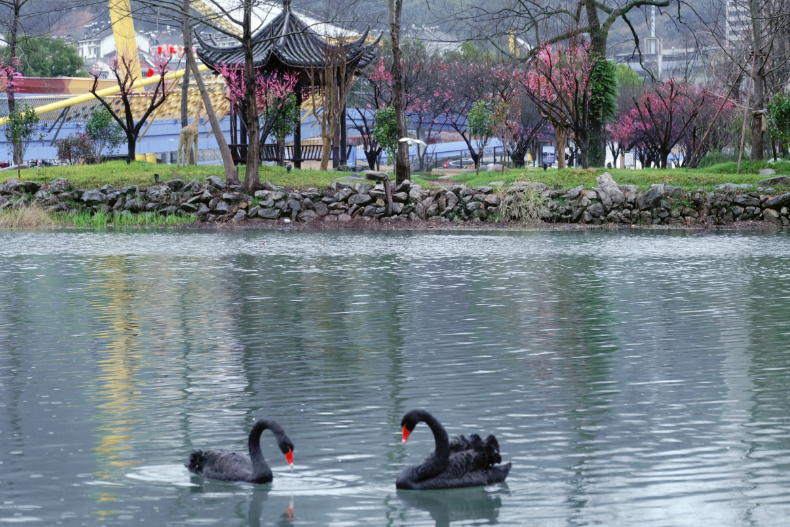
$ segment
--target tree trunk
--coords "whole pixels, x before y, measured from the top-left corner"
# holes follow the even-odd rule
[[[285,166],[284,159],[285,159],[284,150],[284,139],[277,138],[278,161],[278,165],[281,166]]]
[[[134,160],[136,156],[136,135],[132,134],[127,134],[128,150],[127,160],[127,164],[130,164],[132,160]]]
[[[589,136],[588,155],[587,153],[588,162],[584,163],[586,166],[601,167],[605,166],[606,142],[606,124],[602,115],[591,114],[589,121],[588,132]],[[584,0],[585,4],[585,8],[590,29],[590,54],[606,58],[607,34],[601,28],[597,11],[597,2],[594,0]]]
[[[247,122],[248,143],[244,185],[245,190],[249,193],[254,192],[260,186],[259,165],[260,155],[259,120],[255,90],[255,70],[254,65],[251,38],[245,46],[245,71]]]
[[[393,61],[391,69],[392,83],[391,88],[393,103],[396,113],[397,134],[399,139],[407,136],[401,62],[400,33],[402,0],[389,0],[390,9],[389,18],[393,52]],[[410,179],[410,165],[408,155],[408,143],[399,141],[397,151],[395,166],[396,185]]]
[[[558,165],[558,169],[561,170],[566,168],[565,153],[565,147],[567,140],[568,135],[566,130],[563,127],[555,125],[554,127],[556,140],[556,145],[555,149],[557,158]]]
[[[18,30],[21,6],[19,0],[14,0],[14,13],[11,28],[11,32],[9,44],[9,56],[10,64],[15,71],[17,64],[16,50],[18,38]],[[7,96],[9,112],[15,111],[15,89],[13,85],[14,77],[12,72],[7,79]],[[19,165],[23,164],[23,154],[21,144],[13,144],[13,156],[14,164]]]
[[[422,172],[424,169],[424,156],[425,152],[423,151],[421,155],[421,148],[419,144],[415,146],[416,150],[416,153],[419,165],[419,170]],[[421,125],[418,126],[415,132],[417,139],[424,140],[421,136]]]
[[[764,105],[765,85],[763,72],[761,67],[757,72],[754,79],[754,90],[753,94],[754,100],[754,105],[751,124],[752,138],[751,160],[763,161],[764,157],[764,135],[762,126]],[[758,58],[757,64],[763,62]]]
[[[186,30],[183,31],[185,48],[187,57],[187,62],[192,72],[201,95],[204,107],[206,111],[216,140],[222,157],[225,173],[226,183],[236,185],[240,183],[237,172],[235,168],[229,146],[223,133],[204,83],[198,69],[197,64],[192,51],[191,30],[189,30],[188,18],[184,15],[182,22],[186,21]],[[185,6],[184,13],[188,12],[189,4],[189,0],[183,0]]]
[[[247,193],[252,193],[260,187],[259,164],[260,160],[259,119],[256,96],[255,70],[253,54],[251,25],[252,11],[252,3],[248,0],[245,3],[245,9],[243,23],[243,45],[245,60],[244,74],[245,78],[245,90],[246,120],[248,141],[244,186]]]
[[[765,59],[762,40],[762,18],[766,15],[761,10],[761,4],[759,0],[750,0],[749,4],[753,33],[754,65],[755,71],[753,77],[753,96],[754,104],[751,123],[752,139],[751,160],[763,161],[764,153],[762,122],[763,116],[761,112],[764,108],[765,100]]]
[[[322,146],[322,156],[321,161],[320,170],[324,171],[328,171],[328,164],[329,158],[331,153],[332,143],[324,138]]]
[[[376,170],[376,162],[381,151],[377,149],[375,150],[369,150],[365,151],[365,155],[369,166],[371,170]]]
[[[187,60],[185,66],[185,73],[182,78],[181,97],[181,121],[182,129],[189,125],[188,98],[190,69],[187,57]],[[189,152],[189,158],[186,162],[190,165],[195,165],[196,161],[195,157],[196,153],[190,147]],[[188,32],[189,28],[188,23],[184,25],[183,30]],[[181,19],[186,20],[185,16]]]
[[[181,101],[181,122],[182,128],[186,127],[189,123],[188,100],[188,94],[190,71],[188,57],[185,67],[185,72],[182,78]]]

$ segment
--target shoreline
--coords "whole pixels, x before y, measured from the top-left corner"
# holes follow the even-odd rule
[[[763,221],[742,221],[723,224],[698,223],[663,225],[625,224],[612,224],[537,223],[525,225],[514,222],[485,222],[439,223],[427,221],[401,222],[381,222],[354,220],[344,223],[327,223],[321,222],[299,223],[286,223],[281,221],[248,220],[241,222],[198,222],[175,225],[127,225],[77,226],[66,223],[27,227],[0,227],[1,232],[66,229],[85,230],[122,229],[151,229],[195,231],[243,231],[322,232],[333,231],[362,232],[403,231],[444,232],[458,231],[471,232],[579,232],[626,231],[767,231],[775,232],[790,231],[790,229]]]
[[[657,183],[643,192],[632,185],[618,185],[607,171],[597,178],[597,186],[586,188],[582,185],[569,189],[549,188],[543,183],[520,179],[508,185],[469,187],[457,184],[427,190],[409,180],[395,186],[384,173],[369,172],[366,179],[330,182],[325,188],[290,189],[266,183],[252,194],[212,176],[203,181],[170,180],[148,187],[131,186],[118,189],[108,185],[92,190],[74,188],[66,178],[43,184],[10,178],[0,185],[0,227],[9,228],[54,227],[147,227],[154,226],[222,230],[231,228],[287,231],[324,230],[388,231],[393,230],[432,231],[572,231],[649,229],[720,230],[757,230],[790,228],[790,192],[767,187],[753,190],[727,184],[719,191],[690,190]],[[788,177],[781,176],[765,181],[788,187]]]

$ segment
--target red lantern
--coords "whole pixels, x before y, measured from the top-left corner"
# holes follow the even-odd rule
[[[170,46],[169,51],[170,54],[175,54],[175,50],[174,47]]]
[[[151,77],[154,75],[154,71],[153,70],[149,68],[146,74],[146,77],[150,78]]]
[[[157,49],[157,53],[160,54],[162,54],[162,50],[163,51],[161,46],[160,45]]]

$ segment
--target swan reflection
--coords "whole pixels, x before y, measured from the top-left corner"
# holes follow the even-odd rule
[[[250,503],[248,517],[249,527],[260,527],[261,523],[261,518],[263,510],[263,504],[266,500],[269,494],[269,489],[256,489],[253,491]],[[294,508],[294,501],[292,496],[285,512],[281,514],[279,519],[275,524],[279,526],[285,526],[290,525],[294,520],[293,514]]]
[[[428,512],[437,527],[449,526],[453,522],[468,520],[486,520],[490,523],[496,522],[499,515],[499,510],[502,504],[500,495],[486,492],[483,487],[429,491],[397,490],[397,496],[407,506]]]

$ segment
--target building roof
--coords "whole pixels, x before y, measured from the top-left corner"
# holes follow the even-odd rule
[[[292,11],[290,6],[291,2],[286,0],[282,11],[253,36],[253,57],[256,68],[268,71],[301,70],[324,67],[328,50],[341,51],[341,44],[330,43],[326,38],[320,35],[300,16]],[[377,47],[381,35],[371,44],[365,44],[369,30],[355,40],[349,42],[347,38],[328,38],[337,42],[343,41],[342,48],[347,60],[347,70],[349,74],[367,67],[377,56]],[[198,55],[204,63],[213,69],[222,63],[240,65],[244,63],[244,52],[241,45],[220,48],[206,43],[198,33],[197,38],[201,47],[198,51]]]

